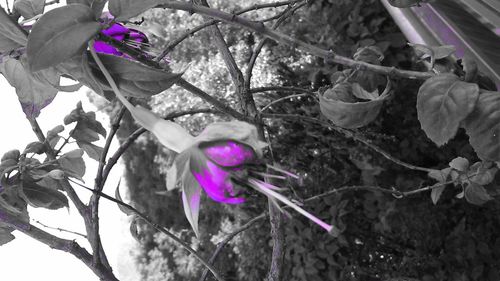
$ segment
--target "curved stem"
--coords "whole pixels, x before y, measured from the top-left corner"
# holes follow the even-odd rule
[[[180,245],[190,253],[194,255],[205,267],[209,269],[214,276],[218,281],[225,281],[212,266],[192,248],[185,242],[173,234],[165,228],[155,223],[146,215],[136,209],[132,206],[114,198],[102,192],[93,189],[79,183],[70,179],[69,180],[73,183],[85,189],[106,199],[122,206],[128,209],[159,231],[166,235],[172,239]]]

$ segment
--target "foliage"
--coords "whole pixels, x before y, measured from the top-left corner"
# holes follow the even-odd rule
[[[417,278],[421,280],[499,280],[500,241],[494,236],[500,229],[494,214],[498,213],[500,146],[500,94],[468,57],[458,64],[447,59],[454,53],[454,46],[432,47],[407,43],[378,1],[316,0],[250,13],[247,20],[206,7],[185,2],[109,0],[109,15],[102,13],[106,0],[76,0],[44,13],[45,2],[17,0],[11,16],[0,10],[0,71],[16,90],[20,103],[38,138],[24,149],[7,151],[0,163],[0,246],[13,240],[12,231],[18,229],[55,248],[68,251],[83,260],[102,280],[115,280],[99,239],[98,203],[100,196],[115,201],[126,214],[134,216],[130,230],[142,246],[136,257],[144,280],[193,280],[205,270],[197,262],[213,253],[218,243],[274,203],[271,195],[279,190],[292,200],[280,200],[292,206],[302,205],[328,224],[329,235],[300,217],[285,218],[286,248],[282,280],[385,280],[389,278]],[[169,45],[186,30],[206,21],[201,16],[181,12],[193,10],[252,28],[284,44],[266,43],[252,72],[249,90],[236,78],[235,70],[226,70],[227,57],[215,51],[208,31],[185,40],[178,46]],[[58,84],[62,76],[72,78],[109,100],[117,96],[131,114],[122,118],[115,102],[108,110],[119,117],[109,133],[95,118],[95,113],[83,110],[80,102],[61,124],[44,134],[35,119],[60,90],[76,91],[80,84],[69,87]],[[267,274],[272,241],[268,224],[260,222],[260,227],[253,226],[232,239],[214,266],[229,280],[258,280]],[[70,247],[46,232],[32,233],[27,206],[53,210],[68,207],[71,199],[84,219],[92,255],[73,241]],[[133,208],[123,203],[118,191],[114,199],[101,192],[108,173],[119,155],[104,162],[114,131],[125,146],[137,136],[135,120],[158,138],[142,136],[135,144],[127,147],[124,156]],[[252,66],[252,59],[263,36],[232,25],[220,25],[228,46],[243,73]],[[204,108],[206,102],[224,113],[238,118],[241,111],[258,126],[229,120],[217,113],[178,118],[177,122],[199,136],[193,138],[177,124],[157,117],[166,113]],[[93,190],[79,183],[86,171],[83,153],[100,163]],[[258,182],[269,203],[249,188],[241,198],[232,188],[241,181],[244,188]],[[210,5],[224,11],[244,8],[245,1],[215,1]],[[94,193],[88,205],[80,201],[69,181]],[[280,25],[279,31],[271,31],[256,22],[272,20],[277,11]],[[275,176],[281,188],[253,177],[270,178],[264,168],[282,172]],[[395,7],[411,7],[430,1],[412,0],[390,2]],[[180,195],[166,190],[180,184],[187,222],[181,214]],[[250,90],[265,86],[274,87],[271,94],[254,93],[255,105]],[[117,51],[95,53],[94,40]],[[20,26],[18,17],[36,19],[34,27]],[[416,70],[423,83],[411,79],[416,72],[392,71],[396,68]],[[105,34],[117,24],[123,32],[117,35]],[[104,149],[94,144],[101,136],[108,139]],[[202,181],[199,176],[218,177],[218,183]],[[421,61],[430,60],[430,68],[444,73],[432,74]],[[213,201],[231,203],[246,201],[244,205],[218,205]],[[170,152],[169,139],[182,143]],[[128,40],[135,31],[145,40]],[[166,58],[158,57],[167,46],[171,51]],[[186,94],[190,88],[205,100]],[[157,6],[175,8],[165,11],[150,9]],[[301,42],[291,42],[283,34],[289,34]],[[262,153],[264,135],[269,149]],[[338,61],[347,61],[355,67],[348,68]],[[202,187],[212,200],[201,197]],[[303,94],[285,96],[291,90]],[[65,138],[61,134],[74,124]],[[145,33],[155,36],[150,42]],[[137,107],[122,96],[127,95]]]

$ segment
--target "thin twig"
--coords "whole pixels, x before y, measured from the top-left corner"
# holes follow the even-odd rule
[[[77,182],[70,179],[68,180],[73,183],[85,189],[106,199],[122,206],[126,208],[145,221],[153,227],[159,231],[166,235],[172,239],[180,245],[186,250],[190,253],[194,255],[205,267],[209,269],[214,276],[218,281],[225,281],[212,266],[192,248],[185,242],[170,232],[170,231],[156,223],[155,223],[145,214],[141,212],[132,206],[128,204],[114,198],[100,191],[95,190]]]
[[[315,96],[317,95],[316,93],[306,89],[295,87],[274,86],[270,86],[266,87],[260,87],[248,89],[250,93],[255,94],[267,92],[271,91],[282,92],[297,92],[311,95]]]
[[[298,97],[309,96],[311,96],[308,94],[293,94],[295,95],[291,95],[280,98],[272,101],[265,106],[261,109],[260,110],[261,113],[273,105],[274,105],[280,102],[290,99]]]
[[[100,156],[98,169],[96,174],[95,181],[94,189],[101,191],[103,190],[105,183],[103,180],[103,171],[106,161],[107,154],[113,139],[119,127],[120,122],[125,112],[125,107],[122,105],[111,124],[110,131],[107,136],[103,150]],[[98,194],[93,194],[90,199],[89,204],[90,209],[91,207],[91,214],[93,225],[93,232],[92,237],[94,241],[91,245],[94,245],[96,251],[97,251],[101,242],[99,232],[99,198]],[[100,259],[99,255],[94,254],[94,263],[99,263]]]
[[[0,208],[0,221],[13,227],[17,230],[46,245],[53,249],[55,249],[69,253],[84,263],[87,267],[93,271],[100,280],[107,281],[119,281],[110,269],[101,264],[96,265],[93,263],[92,256],[82,247],[75,241],[63,239],[42,230],[26,222],[22,219]]]
[[[64,229],[57,227],[53,227],[46,225],[43,223],[37,220],[32,219],[32,221],[33,221],[38,224],[48,229],[56,230],[62,232],[68,233],[80,236],[84,238],[86,238],[88,237],[84,234],[77,232]]]
[[[220,22],[219,20],[211,20],[202,24],[191,29],[187,30],[176,39],[171,41],[158,57],[155,59],[158,63],[175,48],[179,44],[189,37],[194,35],[197,32],[205,28]],[[262,4],[255,4],[251,6],[238,11],[234,12],[234,14],[239,15],[248,12],[266,8],[276,8],[282,6],[287,6],[299,1],[304,1],[302,0],[295,0],[291,1],[286,1],[270,3]]]
[[[280,43],[291,46],[327,60],[336,63],[351,67],[355,67],[390,76],[396,76],[404,78],[425,80],[436,75],[431,72],[426,72],[403,70],[393,67],[389,67],[367,63],[362,61],[358,61],[335,54],[333,51],[324,49],[310,44],[274,30],[268,28],[260,22],[255,22],[244,18],[240,16],[213,9],[187,2],[173,1],[167,1],[156,7],[182,10],[197,13],[206,16],[232,24],[241,26],[259,33]]]
[[[47,6],[55,4],[59,4],[61,2],[58,0],[53,0],[51,1],[47,1],[45,4],[45,6]]]
[[[254,49],[246,70],[245,75],[246,89],[250,89],[252,75],[254,67],[258,57],[262,50],[265,44],[272,39],[265,38],[259,42],[259,43]],[[271,29],[275,30],[276,29],[295,13],[295,11],[307,4],[305,0],[302,4],[296,4],[295,6],[291,5],[280,14],[278,20],[272,25]]]
[[[206,101],[218,109],[222,112],[227,114],[239,120],[248,122],[249,123],[254,123],[254,121],[215,98],[211,96],[205,92],[194,85],[183,79],[179,79],[175,84],[181,87]]]
[[[244,231],[248,229],[254,225],[262,219],[266,217],[263,213],[262,215],[256,217],[252,219],[242,226],[228,235],[222,241],[218,243],[216,248],[209,261],[209,262],[212,266],[215,262],[218,256],[226,245],[239,234]],[[205,281],[206,278],[208,274],[208,269],[205,269],[202,275],[199,280],[200,281]]]
[[[407,163],[396,158],[392,156],[384,150],[373,144],[369,141],[352,131],[335,126],[329,123],[312,117],[290,114],[262,114],[262,118],[267,118],[274,119],[272,118],[290,119],[301,120],[318,124],[332,129],[346,137],[362,143],[383,156],[389,160],[395,163],[408,169],[430,173],[433,169],[422,167],[417,166]]]
[[[217,25],[213,25],[209,27],[210,36],[214,39],[213,41],[219,52],[229,72],[234,85],[236,90],[236,95],[240,100],[241,108],[245,116],[250,117],[257,117],[250,112],[256,112],[254,103],[247,101],[244,92],[244,83],[245,85],[244,77],[233,56],[218,26]],[[207,0],[199,0],[202,6],[210,7]],[[251,108],[253,104],[253,108]]]

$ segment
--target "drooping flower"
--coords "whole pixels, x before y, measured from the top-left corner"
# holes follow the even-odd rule
[[[135,29],[127,27],[120,23],[113,23],[110,27],[101,31],[101,33],[114,39],[125,43],[131,47],[139,50],[149,42],[147,36],[143,33]],[[129,58],[130,57],[104,41],[96,40],[95,41],[93,46],[96,52]]]
[[[186,216],[197,236],[199,235],[198,224],[198,219],[201,191],[202,189],[213,201],[229,204],[240,204],[246,200],[239,191],[245,188],[252,188],[267,196],[280,210],[277,200],[289,206],[330,232],[332,227],[295,204],[279,193],[283,189],[266,182],[266,177],[287,178],[284,176],[296,176],[278,168],[265,164],[262,160],[262,150],[267,144],[259,141],[255,126],[238,121],[214,123],[208,126],[200,135],[196,137],[193,145],[179,154],[172,167],[167,174],[167,189],[171,190],[178,186],[182,189],[182,196]],[[264,172],[270,168],[281,175],[270,175]]]
[[[246,200],[238,190],[248,187],[252,188],[266,195],[273,204],[280,209],[277,200],[289,206],[330,232],[334,228],[298,206],[279,193],[282,189],[266,182],[267,178],[287,178],[284,176],[296,176],[279,168],[267,165],[261,159],[263,155],[262,150],[267,144],[259,140],[256,127],[248,123],[239,121],[211,123],[202,133],[196,137],[191,136],[186,130],[176,123],[162,119],[152,112],[142,107],[132,105],[123,95],[95,52],[91,49],[91,53],[108,80],[117,97],[130,112],[136,122],[155,135],[164,146],[178,153],[174,163],[167,173],[167,189],[181,188],[185,214],[196,235],[199,236],[198,223],[199,210],[202,189],[213,201],[230,204],[240,204]],[[283,175],[271,175],[264,172],[267,168],[278,172]]]

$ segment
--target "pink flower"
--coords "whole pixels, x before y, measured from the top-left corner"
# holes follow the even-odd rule
[[[279,208],[278,201],[288,205],[325,229],[330,232],[332,227],[295,204],[279,193],[283,189],[265,182],[264,178],[268,177],[283,178],[287,176],[298,177],[290,173],[269,165],[265,165],[260,158],[262,157],[262,149],[266,144],[258,140],[256,128],[248,123],[234,121],[210,124],[196,139],[193,145],[179,154],[167,175],[167,188],[171,190],[177,186],[181,187],[184,206],[186,216],[197,236],[199,235],[198,224],[198,217],[200,204],[201,190],[205,191],[208,197],[217,202],[229,204],[240,204],[245,202],[245,198],[238,194],[237,190],[250,187],[265,195]],[[281,175],[270,175],[263,172],[268,167]]]

